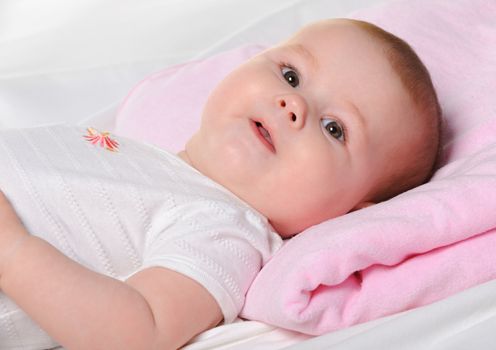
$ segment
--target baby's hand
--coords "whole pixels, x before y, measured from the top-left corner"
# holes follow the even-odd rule
[[[30,237],[11,204],[2,191],[0,189],[0,279],[3,274],[5,266],[9,259],[21,245],[25,238]]]

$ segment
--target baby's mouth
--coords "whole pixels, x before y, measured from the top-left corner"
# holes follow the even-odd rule
[[[263,145],[272,153],[276,153],[276,151],[273,140],[268,129],[266,129],[261,121],[258,121],[251,119],[250,122],[251,127],[254,132]]]
[[[272,147],[273,148],[274,146],[270,134],[267,129],[264,128],[262,123],[258,122],[255,122],[256,126],[263,137]]]

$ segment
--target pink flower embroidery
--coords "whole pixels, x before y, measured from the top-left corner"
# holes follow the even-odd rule
[[[83,136],[84,138],[92,144],[100,145],[102,147],[106,148],[107,150],[115,152],[118,151],[119,143],[115,140],[111,138],[109,132],[100,132],[93,128],[89,127],[87,130],[87,134]]]

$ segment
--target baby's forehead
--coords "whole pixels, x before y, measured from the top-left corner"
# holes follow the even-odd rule
[[[317,35],[345,35],[350,36],[352,35],[371,36],[363,27],[358,24],[359,22],[354,20],[341,18],[337,18],[335,19],[327,19],[311,23],[301,28],[290,37],[288,41],[297,39],[300,40],[310,39]]]
[[[284,48],[288,47],[297,49],[292,51],[297,54],[308,51],[315,56],[324,64],[328,62],[328,58],[332,59],[335,57],[340,56],[355,60],[358,58],[367,58],[359,63],[362,65],[371,66],[378,64],[390,66],[390,63],[385,54],[385,45],[372,34],[350,20],[342,19],[331,19],[313,23],[304,27],[278,46]]]

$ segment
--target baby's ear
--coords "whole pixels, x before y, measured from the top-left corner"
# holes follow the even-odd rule
[[[368,207],[376,204],[375,202],[365,201],[358,204],[352,209],[349,211],[351,212]]]

